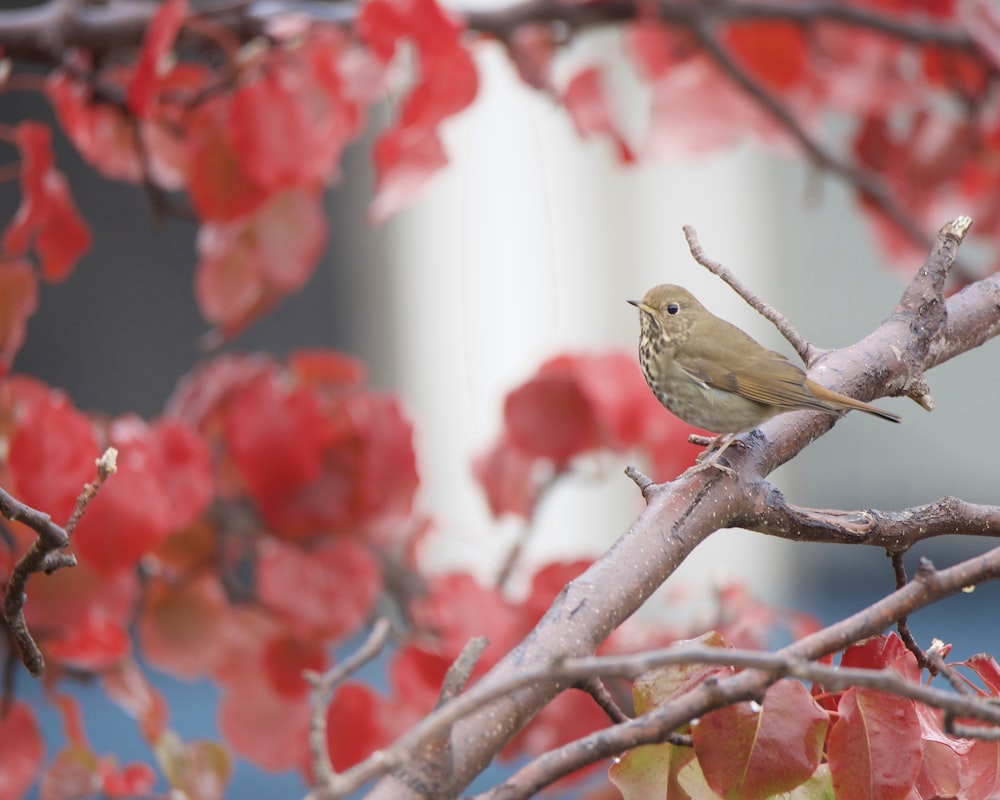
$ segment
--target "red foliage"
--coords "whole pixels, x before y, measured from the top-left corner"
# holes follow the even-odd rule
[[[166,61],[187,12],[187,0],[167,0],[160,4],[147,29],[142,48],[138,58],[134,74],[128,86],[126,100],[128,108],[136,117],[143,118],[150,114],[156,96],[158,79],[170,68]]]
[[[838,718],[831,727],[828,745],[828,754],[834,789],[838,796],[866,799],[883,798],[887,800],[906,797],[916,780],[921,762],[920,732],[918,718],[912,701],[898,696],[853,687],[844,693],[838,705]]]
[[[335,691],[327,713],[327,735],[330,756],[334,769],[342,771],[362,761],[371,753],[388,745],[392,739],[392,728],[389,723],[389,713],[385,701],[364,683],[346,682]]]
[[[90,246],[91,236],[72,199],[65,177],[55,169],[51,146],[51,133],[47,126],[33,122],[24,122],[17,126],[14,136],[22,159],[21,179],[22,201],[18,212],[6,229],[3,238],[3,248],[10,255],[21,256],[32,246],[38,259],[43,277],[50,282],[58,282],[67,278],[77,261]]]
[[[778,21],[774,22],[747,22],[730,25],[725,31],[724,39],[733,56],[752,75],[772,89],[787,90],[802,82],[809,75],[809,56],[805,31],[792,22]]]
[[[308,550],[275,540],[262,542],[259,548],[255,580],[256,596],[263,605],[283,617],[287,628],[309,638],[336,638],[356,632],[369,617],[375,602],[382,590],[382,574],[377,560],[363,544],[350,540],[336,540]]]
[[[189,116],[185,128],[186,157],[188,162],[188,191],[199,218],[207,222],[224,222],[236,220],[257,210],[268,198],[268,192],[248,175],[236,149],[228,122],[232,111],[229,97],[216,96],[199,105]]]
[[[450,661],[457,657],[471,637],[488,635],[489,643],[477,665],[477,673],[481,673],[493,665],[520,640],[528,628],[516,605],[509,603],[498,590],[481,586],[470,574],[457,573],[430,578],[426,595],[415,599],[410,611],[417,624],[437,639],[442,656]]]
[[[205,574],[179,586],[162,580],[154,580],[147,584],[143,596],[143,605],[138,622],[139,643],[145,660],[158,668],[178,677],[192,680],[208,673],[211,667],[223,657],[225,642],[222,632],[226,624],[231,624],[227,614],[229,606],[218,577],[211,574]]]
[[[38,283],[34,271],[27,262],[19,258],[5,258],[0,255],[0,379],[12,363],[16,354],[24,343],[28,320],[36,310],[38,298]]]
[[[77,411],[63,394],[54,390],[21,398],[16,390],[11,393],[9,409],[17,419],[15,431],[9,440],[8,466],[12,473],[18,497],[32,507],[43,509],[60,524],[66,523],[85,484],[95,476],[94,460],[99,455],[96,435],[93,425],[84,415]]]
[[[370,207],[370,216],[375,221],[382,221],[410,201],[431,174],[447,162],[438,129],[443,120],[467,107],[476,96],[478,80],[472,58],[461,42],[462,27],[445,15],[434,0],[372,0],[363,6],[357,25],[357,32],[382,62],[388,64],[404,40],[409,40],[416,47],[418,78],[402,104],[396,123],[379,138],[375,145],[374,158],[377,174],[376,195]]]
[[[791,790],[812,776],[820,762],[829,716],[811,698],[807,689],[797,682],[781,681],[771,686],[765,694],[763,704],[741,703],[708,713],[692,729],[695,751],[708,784],[721,796],[737,796],[748,800],[763,799]]]
[[[118,471],[91,503],[74,536],[74,545],[80,556],[96,569],[106,574],[122,569],[132,569],[143,556],[155,549],[169,534],[201,516],[211,498],[211,476],[204,444],[191,433],[175,423],[164,423],[154,427],[135,418],[125,417],[112,422],[108,431],[110,442],[119,449]],[[195,486],[194,492],[185,492],[189,482]]]
[[[619,159],[624,163],[632,163],[635,159],[633,152],[615,124],[601,80],[600,70],[595,67],[590,67],[576,74],[569,83],[561,100],[569,112],[580,135],[586,137],[591,135],[604,136],[610,139],[615,146]]]
[[[14,699],[6,709],[6,713],[0,715],[0,749],[4,754],[4,758],[0,759],[0,800],[16,800],[26,795],[35,780],[44,756],[44,743],[34,711],[24,702]]]

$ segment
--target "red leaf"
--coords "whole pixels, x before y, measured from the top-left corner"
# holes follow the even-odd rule
[[[47,656],[65,665],[82,671],[99,672],[117,665],[131,653],[131,641],[125,627],[118,621],[96,613],[84,617],[83,621],[64,628],[60,636],[51,638],[46,641],[44,651]]]
[[[392,730],[388,723],[392,718],[390,709],[386,708],[383,699],[364,683],[348,682],[338,687],[333,696],[327,712],[327,738],[332,765],[338,771],[343,771],[363,760],[374,751],[384,748],[391,740]]]
[[[972,798],[991,798],[996,796],[1000,790],[1000,743],[995,741],[979,740],[972,743],[968,753],[964,757],[961,764],[962,772],[962,786],[965,792],[964,796]]]
[[[169,526],[173,531],[188,526],[200,518],[208,508],[214,496],[211,456],[203,439],[189,427],[177,421],[161,418],[153,423],[150,433],[154,454],[163,482],[165,492],[171,504],[172,516]]]
[[[222,655],[225,642],[222,633],[225,625],[231,624],[226,596],[217,576],[205,573],[192,582],[179,585],[161,580],[152,580],[147,584],[143,597],[143,606],[138,622],[138,634],[143,658],[154,666],[177,677],[192,680],[203,676]]]
[[[279,366],[270,358],[257,354],[253,355],[222,355],[198,365],[179,382],[166,403],[166,415],[175,418],[197,430],[203,437],[214,443],[224,430],[228,405],[244,386],[258,379],[278,380]]]
[[[309,761],[308,736],[310,712],[307,692],[299,699],[290,698],[275,691],[258,661],[248,665],[254,672],[245,675],[246,680],[237,687],[226,687],[218,708],[218,726],[227,742],[240,755],[264,770],[278,771],[296,768],[304,770]]]
[[[268,200],[270,194],[248,176],[227,132],[231,108],[229,98],[217,97],[197,105],[186,121],[186,147],[189,166],[188,187],[192,202],[200,219],[221,222],[234,220],[256,211]]]
[[[347,635],[358,630],[368,618],[383,586],[381,569],[375,558],[366,547],[354,541],[341,539],[326,543],[319,547],[309,550],[274,540],[265,540],[260,543],[255,574],[256,596],[269,608],[285,617],[288,628],[307,634],[332,638]]]
[[[804,32],[797,24],[784,21],[768,22],[744,22],[731,24],[724,33],[724,39],[734,57],[753,76],[773,89],[786,90],[799,83],[806,77],[809,64],[809,54]]]
[[[29,589],[30,599],[25,608],[25,615],[30,628],[37,632],[46,631],[46,638],[60,638],[65,630],[71,638],[75,628],[86,629],[97,620],[105,620],[108,627],[125,630],[130,623],[139,589],[137,576],[130,572],[122,572],[112,576],[104,576],[82,563],[73,568],[59,570],[44,581],[32,581]],[[126,645],[111,629],[107,635],[111,644],[120,649]],[[81,642],[85,649],[88,642]]]
[[[326,660],[322,645],[315,643],[308,643],[290,636],[283,636],[269,642],[263,652],[262,664],[264,672],[276,692],[280,695],[291,698],[300,698],[309,693],[310,685],[303,676],[303,670],[309,670],[319,673],[326,668]]]
[[[93,100],[93,89],[84,81],[61,70],[55,70],[46,81],[46,91],[55,111],[60,125],[69,139],[86,161],[103,175],[116,180],[138,182],[143,177],[143,168],[137,147],[135,122],[118,106]]]
[[[392,58],[401,41],[409,38],[417,48],[418,76],[410,93],[403,102],[398,120],[375,144],[376,195],[369,209],[369,216],[376,222],[381,221],[410,201],[430,175],[447,162],[438,134],[438,128],[443,120],[467,107],[477,94],[478,82],[474,62],[461,43],[461,27],[445,15],[434,0],[372,0],[363,6],[357,24],[357,31],[384,63]]]
[[[961,94],[970,99],[980,97],[988,89],[990,75],[982,60],[972,55],[933,47],[928,47],[923,50],[923,71],[929,80]]]
[[[992,696],[1000,695],[1000,666],[994,657],[984,654],[980,654],[969,659],[966,663],[988,687]]]
[[[15,139],[22,158],[21,180],[22,200],[19,210],[4,234],[3,247],[15,256],[24,254],[33,240],[43,276],[48,282],[57,282],[67,278],[77,261],[90,246],[91,236],[71,197],[65,177],[55,169],[51,148],[51,132],[47,126],[34,122],[23,122],[15,130]]]
[[[549,462],[523,450],[506,436],[496,443],[491,450],[476,457],[473,463],[473,471],[476,478],[485,491],[491,512],[496,518],[509,513],[528,519],[532,516],[544,489],[551,484],[555,471]]]
[[[100,493],[89,505],[74,535],[74,546],[82,559],[104,574],[135,567],[142,557],[156,548],[171,531],[177,512],[173,507],[164,472],[164,466],[149,427],[138,418],[124,417],[113,421],[109,433],[111,441],[119,450],[118,472],[104,484]]]
[[[411,612],[418,626],[436,635],[440,639],[442,656],[449,659],[456,658],[470,638],[476,636],[487,636],[490,642],[477,666],[477,671],[485,670],[513,647],[527,629],[527,625],[515,609],[496,590],[480,586],[470,574],[457,573],[434,577],[429,582],[427,594],[413,600]]]
[[[241,87],[233,99],[231,124],[233,144],[248,175],[259,184],[270,189],[288,188],[318,177],[314,172],[310,144],[306,139],[311,131],[307,113],[293,95],[297,87],[287,85],[289,81],[288,71],[279,67],[265,72],[252,82]]]
[[[25,796],[35,781],[41,768],[44,754],[44,742],[33,710],[23,701],[12,699],[4,714],[0,715],[0,752],[4,753],[0,761],[0,800],[17,800]]]
[[[114,762],[102,759],[99,771],[101,779],[101,788],[104,795],[113,798],[125,798],[150,795],[157,781],[156,772],[148,765],[140,763],[127,764],[119,770],[115,767]]]
[[[554,359],[541,367],[540,372],[562,368],[563,362],[570,369],[593,410],[598,425],[603,446],[616,451],[647,445],[650,432],[650,417],[660,421],[673,418],[659,403],[650,391],[643,377],[634,354],[616,351],[602,354],[571,356]],[[682,442],[686,437],[684,433],[679,433],[676,438]]]
[[[252,216],[226,223],[209,223],[201,227],[198,238],[199,263],[195,286],[199,306],[206,319],[220,327],[225,335],[231,336],[272,308],[287,294],[303,287],[313,273],[326,241],[326,224],[319,193],[313,189],[294,189],[273,195]]]
[[[33,269],[24,260],[0,258],[0,376],[6,373],[24,342],[28,320],[34,313],[37,308],[38,292],[38,283]]]
[[[695,750],[708,784],[722,796],[753,800],[766,798],[791,790],[809,778],[819,765],[829,716],[812,699],[804,685],[794,681],[778,681],[767,690],[762,706],[744,702],[714,711],[704,716],[692,729]]]
[[[582,137],[597,136],[607,136],[616,147],[619,159],[624,163],[632,163],[635,159],[634,154],[615,124],[602,83],[600,70],[593,66],[575,74],[562,96],[562,101],[572,116],[576,129]]]
[[[838,797],[849,797],[853,800],[901,800],[907,796],[919,772],[921,756],[920,726],[912,700],[881,692],[852,688],[844,693],[838,705],[838,718],[832,725],[827,744],[827,753],[834,789]]]
[[[369,219],[374,224],[380,223],[410,203],[418,194],[432,174],[449,162],[436,132],[422,129],[410,130],[391,130],[382,135],[374,144],[374,160],[377,178],[375,196],[368,210]]]
[[[969,769],[965,766],[973,763],[964,753],[959,753],[952,747],[939,741],[923,739],[922,744],[921,765],[920,772],[914,788],[918,791],[920,797],[959,797],[963,790],[963,771],[968,775]],[[1000,784],[995,784],[993,789],[981,792],[975,791],[967,796],[988,797],[1000,788]],[[997,753],[992,753],[995,764]]]
[[[552,460],[557,466],[563,466],[574,457],[597,446],[600,440],[593,408],[573,374],[567,371],[546,370],[544,366],[535,377],[508,395],[504,404],[504,418],[506,427],[513,444],[524,452]]]
[[[394,691],[394,707],[404,706],[418,718],[424,716],[434,708],[440,695],[441,689],[451,662],[439,655],[412,644],[402,647],[393,657],[390,668],[390,684]]]
[[[410,514],[418,481],[411,426],[403,416],[394,398],[370,393],[354,393],[334,405],[329,422],[330,437],[322,456],[322,469],[316,479],[263,510],[276,533],[287,538],[303,539],[315,536],[318,531],[353,531],[381,519]]]
[[[64,524],[74,509],[76,497],[80,494],[85,484],[95,476],[94,462],[99,454],[97,441],[91,422],[73,407],[64,394],[51,389],[45,397],[22,410],[10,446],[8,464],[14,474],[19,500],[48,514],[59,523]]]
[[[845,650],[841,660],[841,666],[869,669],[882,669],[890,666],[909,652],[899,637],[894,634],[873,636],[852,645]]]
[[[317,393],[306,387],[290,389],[274,379],[262,376],[243,387],[233,396],[227,416],[225,438],[227,448],[251,495],[266,516],[286,500],[291,493],[314,480],[322,469],[322,455],[330,435],[328,424],[321,410]]]
[[[335,170],[346,145],[358,132],[360,116],[357,104],[347,96],[337,62],[344,47],[344,40],[328,32],[322,37],[314,37],[291,53],[274,49],[271,57],[252,81],[244,84],[233,97],[230,124],[231,140],[248,175],[263,187],[274,190],[322,182]]]
[[[143,118],[147,116],[153,107],[160,76],[167,71],[169,64],[168,59],[175,40],[187,13],[187,0],[165,0],[158,7],[147,28],[139,55],[134,75],[128,87],[126,101],[129,109],[136,117]]]
[[[82,709],[78,700],[74,696],[57,691],[50,694],[50,700],[60,715],[63,729],[64,736],[72,747],[91,753],[83,725]]]

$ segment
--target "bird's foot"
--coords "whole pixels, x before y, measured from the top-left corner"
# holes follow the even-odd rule
[[[729,446],[737,441],[735,432],[714,437],[703,452],[696,457],[696,464],[686,471],[692,474],[711,468],[717,469],[730,475],[734,474],[733,469],[727,464],[720,462],[720,458]]]

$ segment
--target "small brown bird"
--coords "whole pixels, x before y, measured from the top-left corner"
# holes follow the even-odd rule
[[[898,423],[899,416],[832,391],[807,378],[805,372],[777,352],[769,350],[735,326],[711,314],[685,288],[664,283],[649,290],[641,301],[628,300],[640,310],[641,333],[639,347],[640,365],[647,382],[657,399],[672,413],[690,425],[720,434],[701,457],[713,453],[700,467],[714,466],[725,471],[730,470],[716,462],[738,432],[752,429],[777,414],[795,410],[812,410],[835,414],[856,409]]]

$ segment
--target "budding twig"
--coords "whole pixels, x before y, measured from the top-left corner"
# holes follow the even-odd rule
[[[16,563],[12,571],[6,590],[3,603],[3,615],[19,646],[23,663],[33,677],[39,677],[44,671],[44,658],[29,630],[23,612],[27,597],[25,589],[30,576],[38,571],[50,574],[60,568],[77,565],[76,557],[59,552],[69,545],[71,535],[88,504],[96,495],[107,478],[116,471],[117,450],[109,448],[96,462],[97,476],[94,482],[86,484],[77,500],[75,509],[64,529],[53,523],[49,515],[25,505],[0,488],[0,511],[7,519],[22,522],[37,533],[38,537]]]

